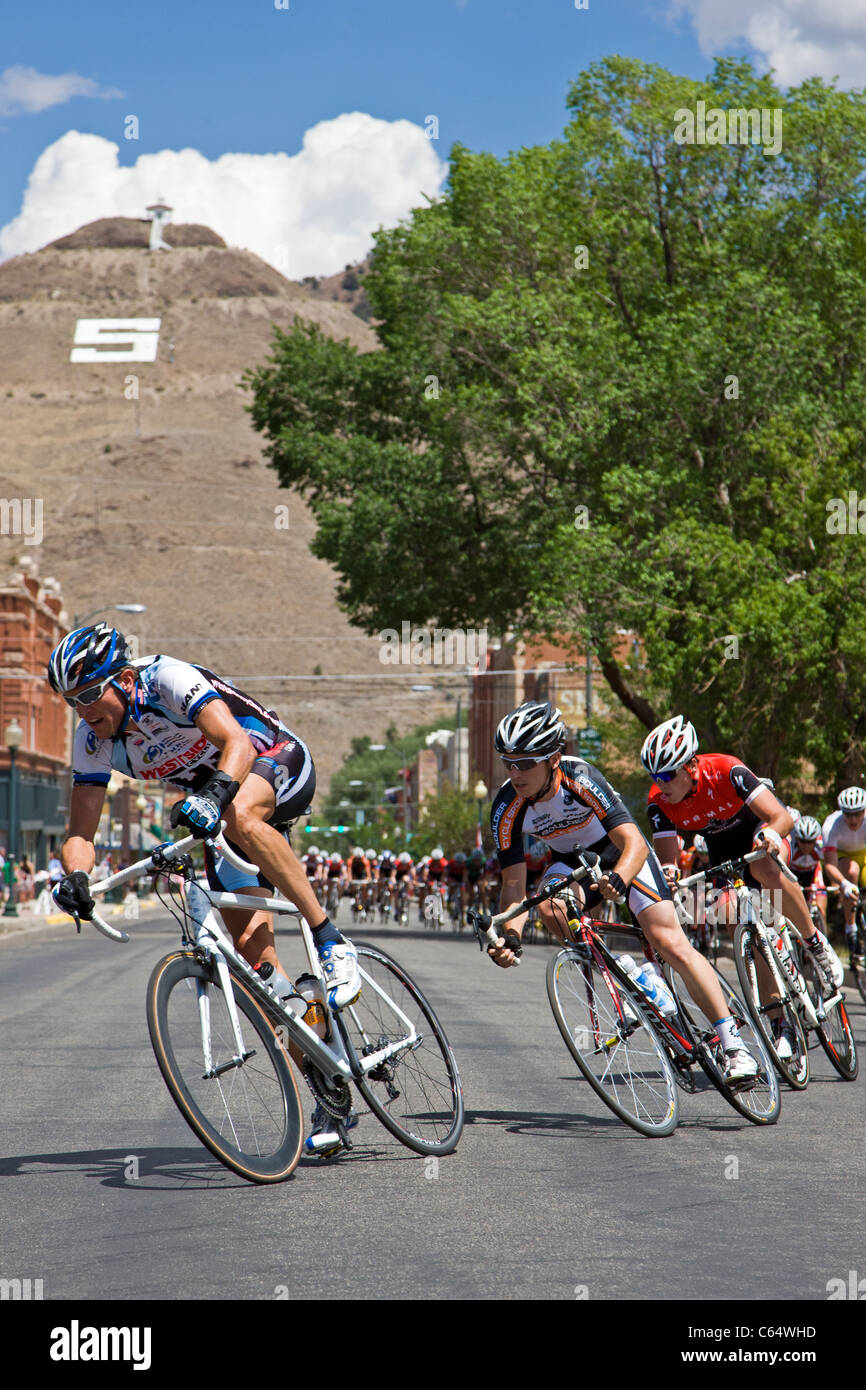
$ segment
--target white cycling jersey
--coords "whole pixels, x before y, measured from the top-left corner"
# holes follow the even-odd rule
[[[836,811],[825,820],[822,830],[822,836],[825,850],[832,849],[842,855],[854,855],[866,850],[866,815],[856,829],[852,829],[847,823],[843,811]]]
[[[160,654],[129,663],[138,671],[138,680],[130,702],[130,719],[113,738],[100,739],[83,719],[78,725],[74,739],[73,776],[75,784],[108,785],[112,768],[136,779],[164,781],[184,789],[200,790],[218,767],[221,752],[194,723],[196,715],[212,699],[222,699],[247,733],[257,753],[262,754],[295,735],[283,727],[277,715],[208,670]]]

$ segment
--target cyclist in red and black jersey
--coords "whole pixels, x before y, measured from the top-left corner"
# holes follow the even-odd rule
[[[700,832],[706,842],[711,866],[763,847],[768,851],[767,857],[749,864],[750,877],[761,887],[780,894],[782,912],[794,924],[826,978],[828,993],[842,983],[843,971],[822,933],[816,931],[800,885],[783,876],[774,855],[787,861],[791,849],[786,840],[793,826],[793,818],[772,792],[741,760],[725,754],[699,754],[695,728],[680,715],[656,727],[644,742],[640,758],[655,782],[649,793],[648,815],[653,832],[653,844],[666,873],[673,882],[678,875],[676,847],[678,829]]]

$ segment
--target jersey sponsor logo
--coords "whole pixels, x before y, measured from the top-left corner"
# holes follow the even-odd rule
[[[186,713],[194,697],[199,691],[203,689],[203,682],[200,682],[191,688],[184,698],[181,704],[181,712]]]
[[[499,810],[493,821],[493,834],[499,847],[505,849],[511,847],[514,821],[523,803],[519,797],[515,797],[507,806],[503,805]]]
[[[194,746],[169,759],[168,761],[153,769],[149,768],[142,770],[142,778],[147,779],[159,779],[168,777],[173,773],[179,772],[186,766],[199,760],[209,746],[209,741],[203,734]]]
[[[99,740],[91,728],[87,733],[85,741],[85,748],[87,753],[91,755],[96,753]]]

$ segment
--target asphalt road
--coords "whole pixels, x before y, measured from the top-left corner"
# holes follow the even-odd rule
[[[175,925],[151,916],[134,925],[128,947],[62,925],[0,939],[0,1047],[3,1051],[0,1278],[42,1278],[45,1299],[543,1299],[826,1300],[828,1281],[866,1270],[864,1083],[839,1081],[821,1051],[812,1051],[813,1078],[806,1093],[784,1092],[780,1124],[764,1131],[741,1119],[713,1089],[681,1099],[681,1126],[667,1140],[644,1139],[617,1121],[579,1078],[552,1019],[543,985],[548,948],[530,947],[520,970],[499,971],[467,940],[415,932],[357,933],[386,946],[413,974],[433,1002],[457,1055],[466,1095],[467,1125],[457,1152],[435,1165],[400,1146],[367,1114],[355,1132],[356,1148],[335,1162],[303,1160],[289,1182],[272,1187],[251,1186],[213,1160],[180,1118],[156,1068],[145,1021],[144,988],[154,962],[178,943]],[[849,989],[849,1006],[858,1041],[866,1049],[866,1009]],[[279,935],[283,963],[300,966],[289,930]]]

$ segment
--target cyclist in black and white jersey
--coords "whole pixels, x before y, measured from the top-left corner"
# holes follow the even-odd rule
[[[581,849],[597,853],[604,874],[597,889],[575,886],[576,896],[590,912],[599,901],[624,895],[628,908],[659,956],[680,974],[693,998],[717,1030],[725,1053],[727,1080],[744,1086],[753,1085],[758,1069],[725,1005],[723,995],[710,963],[691,946],[677,919],[670,890],[660,864],[625,804],[597,768],[581,759],[562,755],[567,733],[559,711],[548,702],[528,701],[506,716],[498,726],[494,744],[510,777],[495,797],[491,809],[491,827],[503,875],[499,912],[523,900],[526,895],[525,833],[545,840],[554,857],[543,873],[543,886],[574,869]],[[498,946],[488,948],[493,961],[504,968],[513,964],[526,914],[511,921]],[[551,902],[538,906],[547,929],[562,938],[562,925]]]
[[[303,867],[293,853],[287,837],[288,825],[307,809],[315,789],[315,768],[308,748],[275,714],[207,669],[162,655],[132,661],[123,634],[102,623],[73,631],[51,652],[47,679],[82,716],[74,740],[69,836],[60,852],[65,876],[54,893],[61,908],[80,918],[89,919],[95,905],[88,891],[88,876],[95,862],[94,841],[112,769],[138,779],[159,780],[182,790],[184,797],[172,810],[171,827],[185,826],[200,839],[213,835],[224,819],[228,840],[239,853],[262,868],[258,878],[240,872],[205,847],[208,881],[219,890],[268,896],[276,885],[310,923],[332,1005],[339,1009],[355,999],[361,990],[356,951],[323,913]],[[254,968],[268,962],[279,971],[270,913],[234,908],[222,913],[238,949]]]

